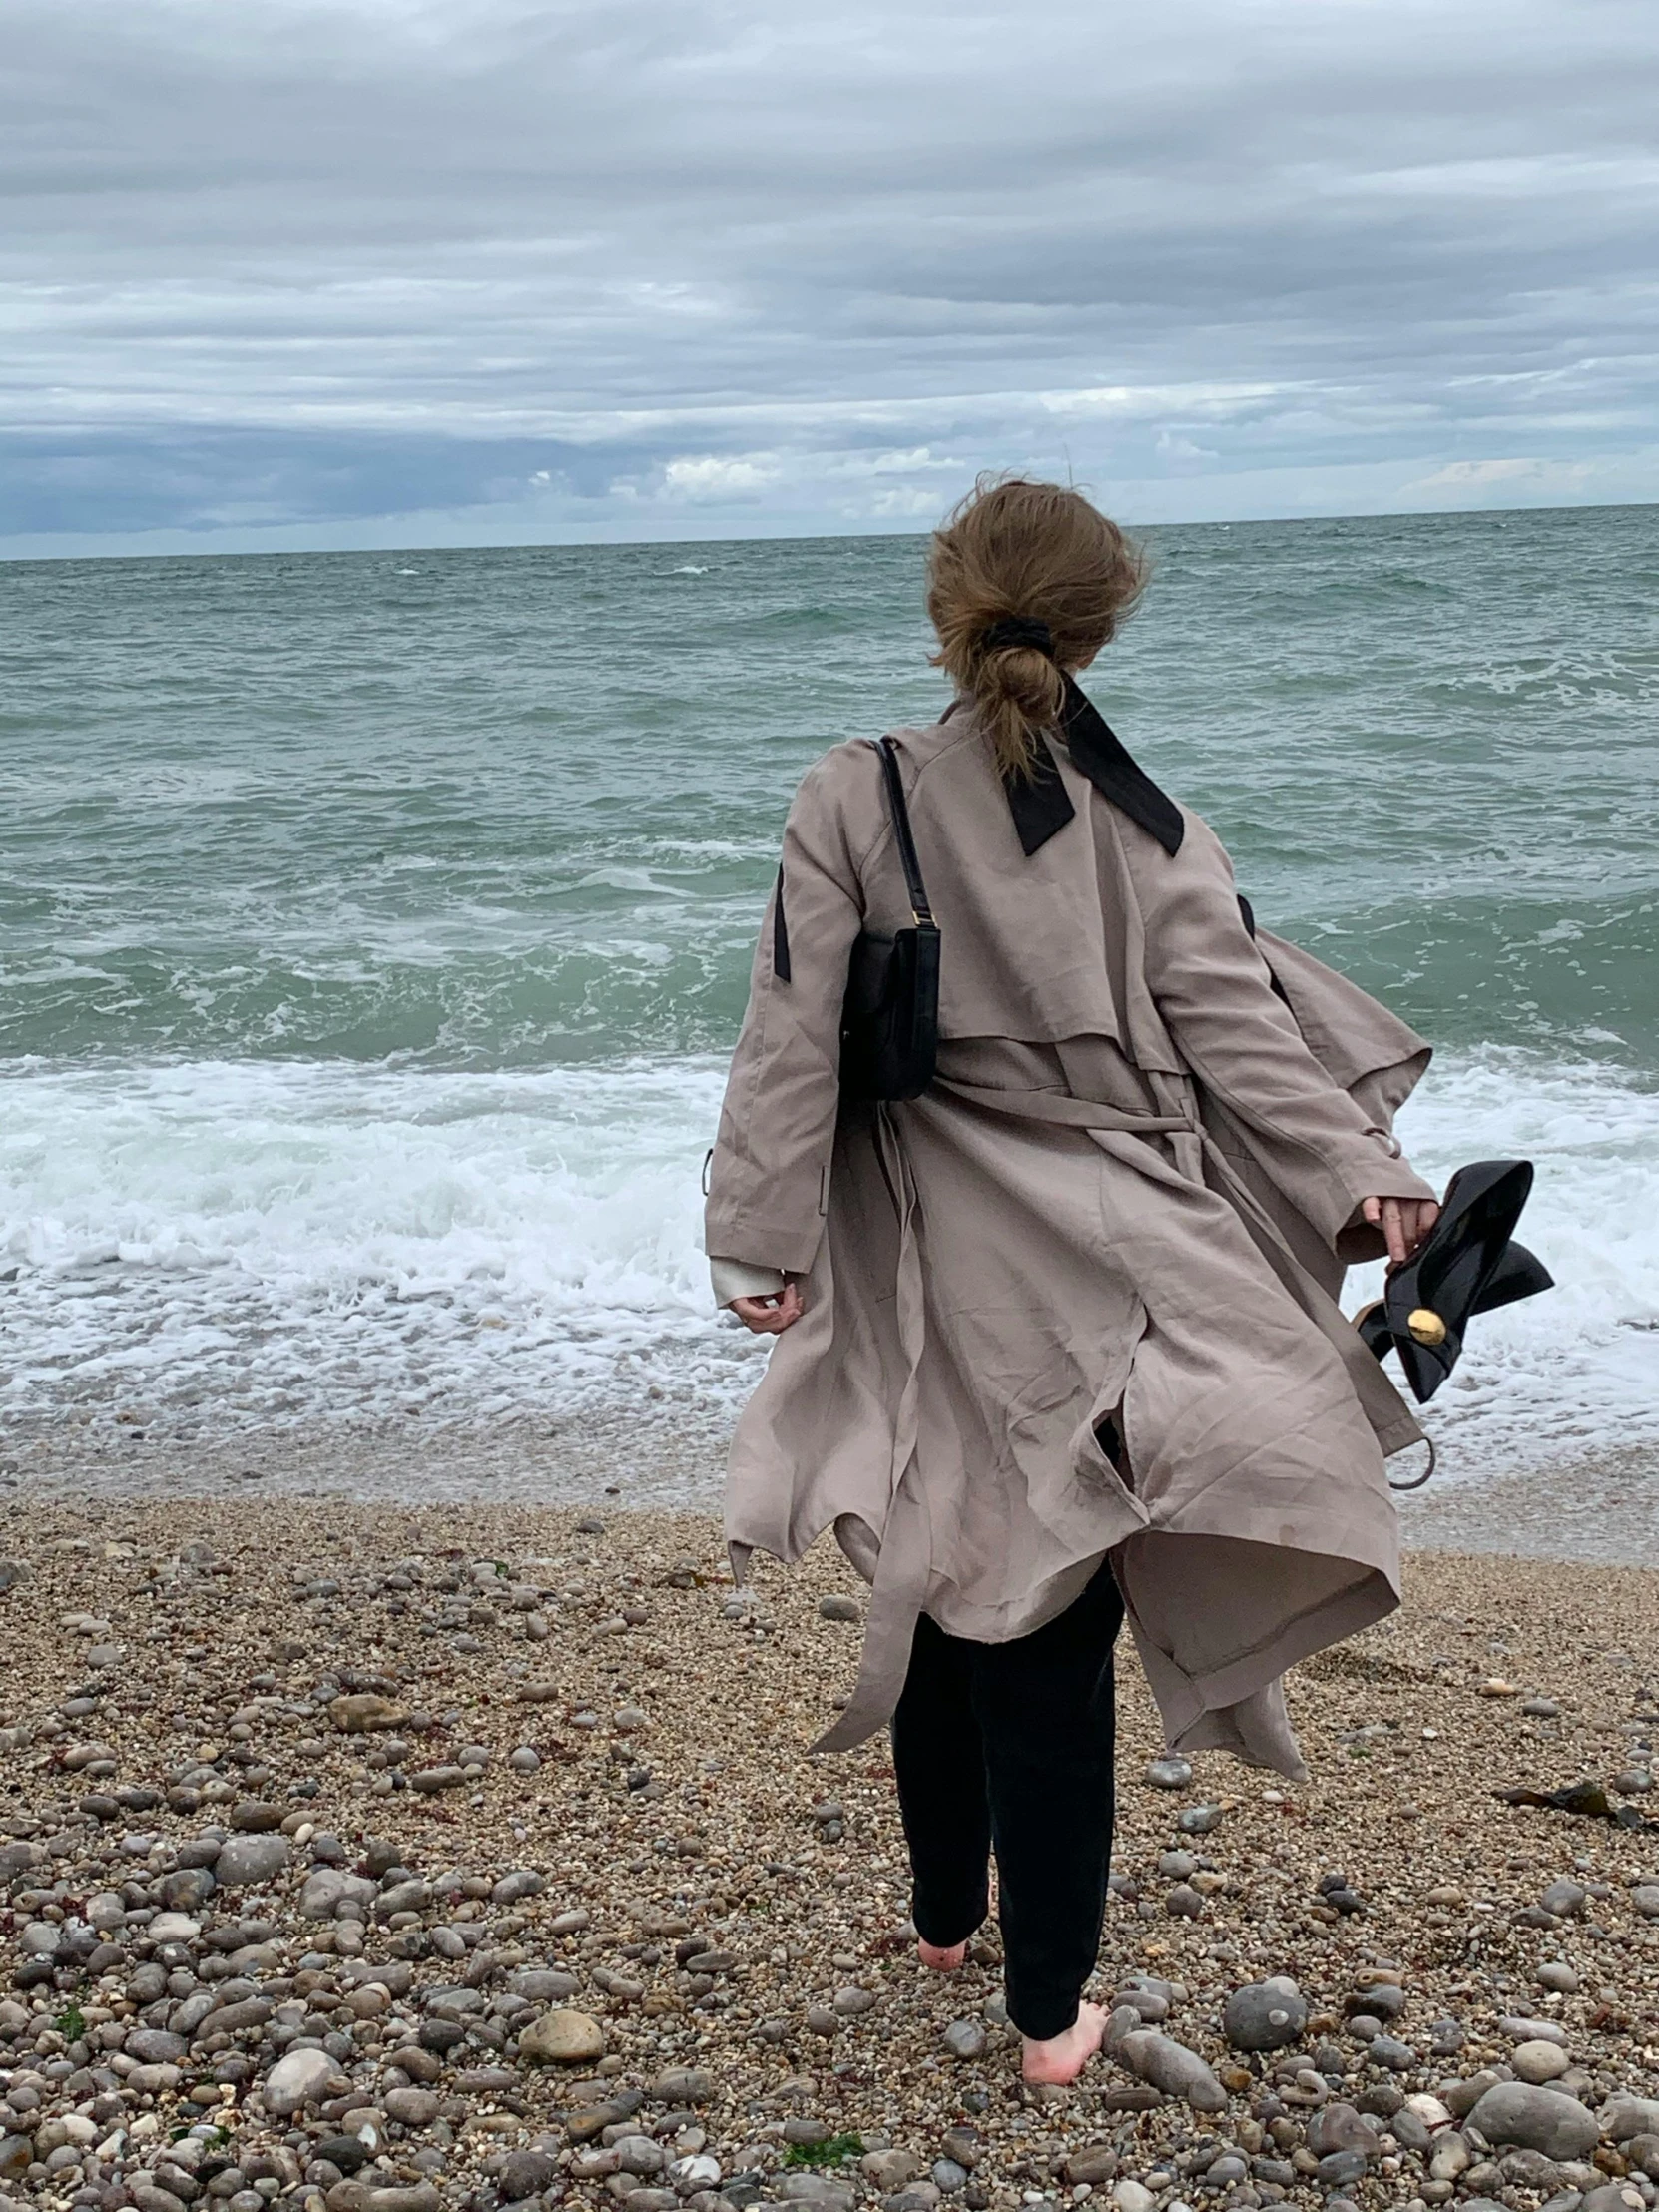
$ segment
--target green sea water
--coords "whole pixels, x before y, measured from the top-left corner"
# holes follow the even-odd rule
[[[697,1182],[790,793],[825,746],[940,711],[920,593],[924,540],[889,539],[14,564],[0,571],[0,1405],[23,1424],[141,1411],[178,1426],[418,1417],[473,1421],[658,1387],[734,1401],[755,1374],[755,1350],[709,1314],[696,1253]],[[1544,1168],[1535,1217],[1564,1285],[1551,1313],[1496,1328],[1457,1409],[1501,1455],[1535,1452],[1546,1406],[1564,1444],[1659,1427],[1659,508],[1202,527],[1147,533],[1154,578],[1143,609],[1087,679],[1112,725],[1155,777],[1215,823],[1262,919],[1351,973],[1434,1039],[1441,1057],[1407,1130],[1431,1163],[1526,1150]]]

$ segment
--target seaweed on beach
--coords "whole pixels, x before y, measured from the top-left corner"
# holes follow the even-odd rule
[[[861,2155],[863,2148],[862,2135],[855,2132],[834,2134],[826,2140],[813,2144],[792,2144],[785,2152],[782,2163],[789,2169],[822,2169],[839,2166]]]
[[[1492,1794],[1503,1802],[1512,1805],[1563,1811],[1577,1816],[1607,1820],[1621,1829],[1646,1832],[1659,1832],[1659,1821],[1648,1820],[1632,1804],[1614,1805],[1604,1784],[1591,1780],[1584,1780],[1552,1791],[1523,1786],[1496,1789]]]

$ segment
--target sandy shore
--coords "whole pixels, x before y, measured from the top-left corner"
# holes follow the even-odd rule
[[[264,1430],[239,1438],[184,1439],[141,1425],[49,1426],[0,1446],[0,1497],[125,1501],[179,1497],[330,1497],[361,1503],[431,1502],[718,1511],[731,1417],[707,1405],[646,1403],[634,1411],[546,1422],[502,1421],[490,1427]],[[1424,1489],[1399,1496],[1403,1540],[1409,1547],[1659,1567],[1659,1453],[1640,1448],[1569,1457],[1541,1471],[1489,1475],[1465,1464],[1455,1448]]]
[[[1499,1803],[1494,1788],[1626,1776],[1623,1803],[1659,1807],[1635,1786],[1659,1728],[1659,1576],[1650,1571],[1422,1554],[1398,1618],[1298,1672],[1292,1703],[1314,1778],[1295,1790],[1206,1755],[1187,1789],[1155,1790],[1142,1777],[1159,1745],[1135,1660],[1124,1652],[1119,1844],[1097,1993],[1123,1990],[1211,2070],[1213,2112],[1148,2086],[1123,2045],[1070,2092],[1026,2093],[1001,2013],[995,1929],[952,1980],[922,1974],[908,1943],[904,1868],[883,1746],[816,1762],[803,1749],[850,1681],[858,1629],[820,1610],[858,1591],[830,1550],[736,1601],[707,1515],[265,1500],[151,1502],[11,1507],[0,1553],[21,1570],[0,1600],[0,1860],[10,1892],[0,2023],[0,2192],[47,2207],[411,2212],[519,2201],[719,2212],[757,2202],[1005,2208],[1092,2193],[1134,2212],[1159,2204],[1431,2204],[1455,2198],[1611,2212],[1659,2201],[1659,2110],[1631,2115],[1617,2099],[1659,2097],[1659,1833]],[[1461,2119],[1484,2080],[1557,2067],[1549,2158]],[[1229,2043],[1222,2007],[1241,1985],[1292,1975],[1308,2015],[1285,2048],[1251,2055]],[[562,2033],[585,2055],[537,2064],[539,2042]]]

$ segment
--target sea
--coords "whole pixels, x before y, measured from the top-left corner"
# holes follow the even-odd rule
[[[923,537],[9,563],[0,572],[0,1448],[41,1437],[477,1436],[502,1423],[613,1424],[638,1406],[721,1424],[754,1386],[767,1350],[712,1309],[700,1245],[701,1177],[791,792],[824,748],[936,716],[946,699],[922,609]],[[1414,1159],[1437,1179],[1472,1158],[1527,1157],[1538,1173],[1523,1233],[1557,1277],[1554,1293],[1479,1323],[1455,1378],[1429,1410],[1445,1482],[1659,1443],[1659,507],[1156,528],[1145,604],[1086,680],[1114,728],[1153,775],[1216,825],[1260,917],[1386,1000],[1433,1041],[1437,1057],[1401,1128]]]

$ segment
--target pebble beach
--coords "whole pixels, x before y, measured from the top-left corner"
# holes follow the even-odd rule
[[[1446,1551],[1413,1553],[1399,1615],[1297,1671],[1289,1687],[1312,1779],[1295,1787],[1220,1758],[1167,1762],[1132,1650],[1120,1652],[1119,1843],[1094,1996],[1112,2007],[1107,2046],[1070,2091],[1022,2087],[991,1925],[954,1977],[918,1966],[884,1743],[835,1761],[805,1752],[853,1676],[863,1596],[832,1548],[735,1592],[709,1513],[286,1498],[108,1495],[9,1507],[0,1552],[1,2197],[54,2212],[492,2212],[499,2205],[739,2212],[756,2205],[977,2212],[1095,2201],[1129,2212],[1188,2207],[1454,2205],[1630,2212],[1659,2202],[1659,1572]],[[1496,1791],[1599,1782],[1591,1813],[1506,1803]]]

